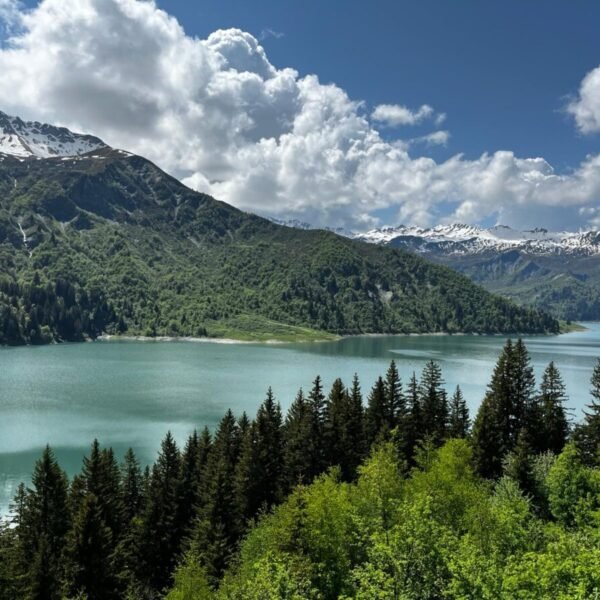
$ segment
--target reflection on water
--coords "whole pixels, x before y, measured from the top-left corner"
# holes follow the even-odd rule
[[[501,336],[363,336],[332,342],[276,345],[164,343],[139,342],[74,344],[40,347],[0,349],[0,510],[4,511],[19,481],[28,479],[33,463],[46,443],[53,445],[63,467],[71,474],[79,470],[82,458],[94,436],[104,445],[112,445],[120,456],[130,444],[144,463],[153,460],[161,438],[169,429],[181,443],[194,427],[214,426],[227,408],[253,415],[270,384],[283,408],[287,408],[299,387],[308,388],[317,373],[328,387],[338,375],[348,384],[355,372],[359,374],[365,396],[376,377],[384,373],[391,358],[395,360],[404,379],[421,370],[427,359],[440,361],[448,390],[460,384],[473,412],[484,394],[496,359],[505,339]],[[576,415],[589,400],[589,379],[596,357],[600,355],[600,324],[588,324],[588,331],[548,337],[526,338],[537,376],[549,361],[554,359],[562,374]]]

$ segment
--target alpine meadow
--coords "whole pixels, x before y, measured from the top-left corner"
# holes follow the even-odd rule
[[[599,7],[591,3],[499,4],[346,0],[334,3],[221,0],[0,0],[0,599],[15,600],[600,600],[600,122]]]

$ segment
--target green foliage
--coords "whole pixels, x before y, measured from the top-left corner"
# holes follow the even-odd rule
[[[7,158],[0,166],[0,269],[11,285],[29,285],[37,272],[44,282],[68,281],[80,295],[101,292],[116,317],[100,319],[92,328],[78,330],[76,314],[67,315],[75,334],[94,336],[99,331],[155,336],[214,336],[256,340],[308,340],[332,338],[339,334],[429,332],[558,332],[558,322],[546,315],[493,296],[448,268],[434,265],[408,252],[351,241],[326,231],[303,231],[279,226],[188,189],[144,159],[108,151],[100,158],[69,162],[49,160],[21,162]],[[30,310],[18,309],[16,334],[13,303],[0,295],[0,318],[5,319],[9,343],[41,342],[65,338],[53,319],[30,339]],[[90,307],[80,306],[82,318],[98,314],[97,302]],[[25,245],[19,227],[28,237]],[[20,305],[28,302],[18,294]]]

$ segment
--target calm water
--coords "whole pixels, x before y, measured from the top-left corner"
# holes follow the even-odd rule
[[[112,445],[120,455],[131,445],[143,462],[153,461],[161,437],[170,429],[180,442],[196,427],[214,426],[227,408],[253,415],[270,384],[284,409],[288,406],[299,387],[309,388],[315,374],[321,374],[327,386],[339,375],[349,384],[355,371],[359,374],[364,391],[368,390],[377,376],[384,373],[390,360],[395,359],[405,380],[431,358],[441,362],[448,389],[460,384],[473,412],[480,402],[504,338],[475,336],[388,336],[346,339],[338,342],[279,345],[222,344],[183,342],[108,342],[0,349],[0,511],[4,513],[18,483],[28,478],[35,460],[46,442],[54,448],[64,468],[71,474],[77,471],[92,439],[96,436],[103,445]],[[589,380],[596,357],[600,356],[600,323],[587,324],[588,331],[553,337],[533,337],[526,340],[538,375],[549,360],[555,360],[567,384],[572,408],[577,417],[588,399]]]

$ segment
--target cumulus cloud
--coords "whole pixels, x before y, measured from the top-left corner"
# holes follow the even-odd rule
[[[396,127],[406,125],[416,125],[421,123],[426,120],[434,120],[436,124],[441,124],[446,116],[442,113],[437,114],[431,106],[424,104],[415,111],[412,110],[405,106],[397,104],[381,104],[376,106],[371,115],[373,120],[391,127]]]
[[[128,0],[43,0],[36,9],[18,12],[19,26],[0,54],[0,109],[23,117],[44,120],[99,135],[108,143],[146,156],[190,186],[245,209],[269,215],[299,219],[322,225],[338,225],[360,229],[379,224],[376,214],[393,214],[396,221],[426,225],[442,220],[476,222],[493,217],[510,225],[577,227],[596,222],[597,213],[587,210],[600,200],[600,156],[591,156],[569,174],[557,174],[543,158],[518,158],[511,152],[501,151],[469,161],[459,154],[440,164],[427,156],[412,156],[412,150],[447,142],[449,133],[440,130],[412,140],[382,138],[377,124],[418,122],[438,125],[444,117],[426,104],[413,112],[400,105],[379,105],[370,116],[363,103],[349,97],[339,86],[322,84],[316,75],[300,76],[294,68],[275,68],[254,35],[236,29],[218,30],[205,39],[190,38],[177,21],[150,1]]]
[[[577,98],[570,103],[567,108],[568,112],[572,114],[575,119],[576,124],[581,132],[587,134],[600,132],[600,65],[586,75],[581,84]]]

